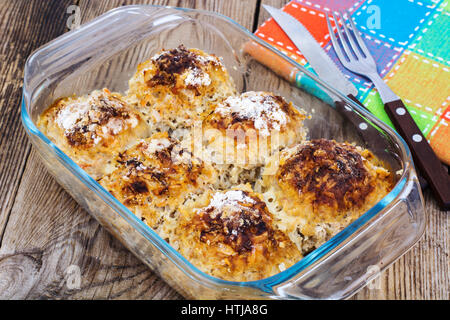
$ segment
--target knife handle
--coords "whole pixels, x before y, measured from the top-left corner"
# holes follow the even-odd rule
[[[450,210],[450,176],[444,169],[443,165],[437,157],[420,130],[407,110],[403,103],[400,99],[385,104],[385,110],[400,134],[405,140],[412,152],[413,158],[421,173],[427,180],[435,196],[443,210]]]
[[[290,82],[295,82],[296,74],[300,71],[286,60],[281,57],[275,53],[256,42],[252,41],[248,41],[243,45],[243,50],[250,55],[256,60],[270,69]]]
[[[369,111],[354,95],[350,94],[349,93],[348,97],[360,106],[366,110]]]
[[[348,121],[352,123],[356,130],[368,147],[374,151],[382,151],[386,149],[386,144],[383,140],[380,132],[375,127],[368,123],[350,107],[346,106],[345,102],[341,101],[336,101],[335,103],[337,111],[345,117]],[[363,108],[366,109],[366,108],[357,98],[350,94],[347,96]]]

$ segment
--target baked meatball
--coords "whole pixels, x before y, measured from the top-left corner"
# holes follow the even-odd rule
[[[259,169],[273,153],[281,148],[302,142],[305,138],[305,131],[303,125],[303,121],[306,117],[304,112],[299,111],[294,105],[281,97],[268,92],[258,92],[250,91],[237,96],[232,96],[217,105],[214,110],[204,121],[203,150],[203,157],[213,163],[219,171],[222,183],[221,187],[231,187],[225,181],[231,182],[233,184],[245,183],[255,178]]]
[[[284,270],[300,260],[301,255],[295,244],[291,242],[287,236],[275,228],[272,216],[261,196],[253,192],[249,185],[242,185],[231,190],[225,191],[209,191],[202,198],[188,204],[180,209],[181,217],[179,225],[171,242],[187,259],[204,272],[222,279],[236,281],[248,281],[257,280],[271,276]]]
[[[216,174],[214,169],[197,158],[193,157],[191,153],[181,147],[179,143],[173,139],[169,138],[167,133],[158,133],[147,139],[142,140],[132,147],[118,154],[115,160],[115,171],[99,180],[100,184],[134,213],[151,227],[159,232],[160,236],[166,239],[175,225],[178,217],[178,207],[186,200],[204,192],[215,179]]]
[[[43,132],[53,142],[82,168],[93,177],[97,179],[107,172],[113,156],[136,140],[148,136],[149,128],[140,112],[133,109],[119,93],[111,93],[107,88],[81,97],[71,97],[59,99],[42,114],[38,120],[38,126]]]
[[[137,107],[146,117],[149,123],[161,130],[172,130],[188,128],[196,121],[201,121],[201,116],[209,110],[211,103],[217,102],[235,93],[234,84],[226,69],[219,58],[214,55],[210,55],[198,49],[187,49],[182,45],[174,49],[161,51],[149,60],[139,64],[137,72],[130,80],[128,95],[135,103]]]
[[[278,221],[280,229],[288,233],[304,255],[319,246],[359,217],[384,197],[392,188],[392,178],[390,172],[384,168],[370,151],[347,143],[339,143],[333,140],[320,139],[306,142],[298,145],[273,156],[265,168],[262,176],[261,189],[268,204]]]

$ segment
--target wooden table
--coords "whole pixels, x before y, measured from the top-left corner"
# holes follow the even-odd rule
[[[232,18],[250,30],[255,30],[268,16],[261,5],[265,3],[279,8],[288,1],[282,0],[224,0],[180,1],[68,0],[51,1],[47,0],[2,0],[0,4],[0,207],[0,298],[35,299],[181,299],[180,295],[154,274],[108,233],[60,187],[41,164],[35,151],[31,146],[21,125],[19,109],[24,66],[25,61],[32,51],[67,31],[68,7],[73,4],[80,6],[82,24],[115,7],[126,4],[143,3],[197,8],[219,12]],[[380,276],[381,288],[376,290],[364,289],[352,298],[357,299],[449,299],[449,254],[450,248],[449,215],[440,210],[428,190],[424,194],[427,213],[427,226],[425,235],[417,245]],[[68,268],[71,264],[79,266],[81,275],[80,290],[67,285]]]

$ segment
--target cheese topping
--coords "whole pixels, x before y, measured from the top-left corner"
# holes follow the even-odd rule
[[[208,207],[207,206],[204,210],[208,212],[212,218],[215,218],[218,213],[229,212],[234,213],[244,208],[241,203],[251,204],[255,204],[255,201],[241,190],[232,190],[224,193],[220,192],[214,194]],[[226,218],[223,215],[222,218]]]
[[[148,143],[144,141],[142,141],[143,145],[145,145],[145,149],[144,149],[147,154],[153,154],[156,152],[161,151],[168,148],[172,145],[172,143],[169,139],[165,138],[161,138],[163,139],[153,139]]]
[[[274,96],[260,93],[258,92],[246,92],[240,96],[228,98],[216,108],[215,112],[219,113],[223,116],[232,116],[240,120],[249,120],[253,121],[255,129],[259,130],[260,134],[264,136],[270,135],[270,130],[275,130],[280,131],[281,127],[285,125],[288,121],[287,115],[281,108],[280,103]]]
[[[79,120],[87,113],[90,108],[90,101],[86,101],[85,103],[80,103],[75,102],[66,106],[66,107],[60,110],[57,115],[56,120],[57,124],[62,128],[66,130],[72,129]]]
[[[117,135],[128,128],[135,128],[139,122],[135,115],[131,113],[129,108],[125,102],[113,96],[109,95],[109,92],[96,92],[88,96],[87,100],[76,100],[66,105],[62,104],[62,107],[57,111],[55,121],[58,126],[63,129],[66,137],[71,145],[88,145],[90,140],[95,145],[102,141],[103,137],[107,135]]]
[[[162,85],[169,85],[174,86],[176,83],[176,75],[178,74],[184,77],[184,84],[188,87],[195,88],[201,86],[209,86],[211,83],[211,79],[209,75],[201,69],[210,64],[223,69],[223,66],[220,60],[214,56],[208,56],[204,57],[187,49],[182,45],[172,50],[164,51],[152,57],[151,60],[156,66],[156,72],[149,81],[149,86]],[[144,70],[144,75],[147,70]]]
[[[184,81],[186,86],[191,86],[195,87],[202,86],[207,86],[211,84],[211,80],[208,74],[200,70],[202,69],[195,68],[193,69],[189,69],[185,74],[185,79]]]

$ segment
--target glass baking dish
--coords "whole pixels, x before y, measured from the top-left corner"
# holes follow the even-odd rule
[[[43,46],[30,56],[25,67],[22,109],[22,122],[31,141],[49,171],[61,185],[115,237],[174,288],[187,298],[210,299],[272,298],[277,299],[339,299],[349,297],[363,287],[415,244],[424,232],[425,224],[423,200],[410,152],[402,138],[387,126],[286,56],[272,48],[234,21],[216,13],[188,9],[142,5],[134,5],[114,9],[73,31],[67,33]],[[290,268],[271,277],[257,281],[245,282],[226,281],[207,275],[195,267],[86,173],[35,127],[38,116],[54,99],[75,94],[83,94],[105,87],[113,91],[126,92],[128,79],[134,74],[138,63],[146,60],[161,49],[177,47],[181,43],[188,47],[195,47],[222,57],[239,91],[259,90],[274,91],[308,112],[313,117],[305,122],[310,138],[324,138],[353,142],[371,148],[371,144],[361,139],[354,125],[325,98],[323,93],[345,104],[345,109],[370,126],[376,128],[384,147],[373,150],[396,175],[396,185],[389,194],[352,224]],[[299,69],[302,77],[309,80],[310,85],[300,89],[260,64],[241,49],[250,41],[264,47]]]

